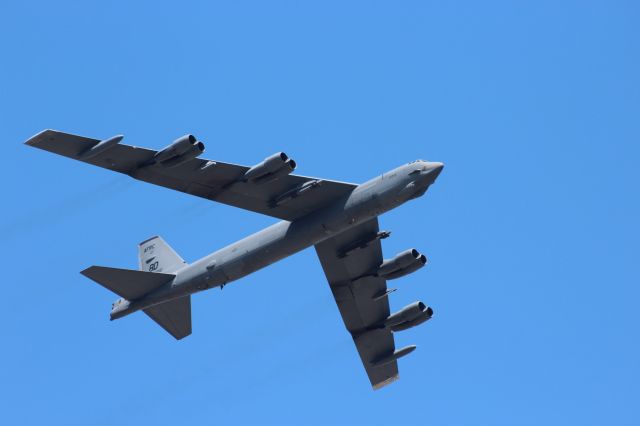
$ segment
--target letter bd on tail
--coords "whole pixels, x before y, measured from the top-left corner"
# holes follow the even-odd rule
[[[315,248],[345,326],[353,340],[371,385],[375,390],[399,378],[398,360],[415,350],[415,345],[396,348],[393,334],[424,323],[432,317],[433,310],[421,302],[415,302],[394,313],[390,313],[389,298],[396,289],[387,287],[387,282],[416,271],[427,264],[426,257],[414,249],[408,249],[389,259],[383,259],[382,242],[391,232],[379,230],[378,216],[424,194],[436,180],[443,168],[443,163],[418,160],[401,166],[362,184],[356,184],[292,174],[297,164],[283,152],[278,152],[251,167],[199,158],[206,146],[193,135],[185,135],[159,151],[122,144],[122,135],[101,140],[46,129],[27,141],[28,145],[127,175],[133,178],[203,198],[274,217],[281,220],[263,230],[188,264],[160,237],[152,237],[139,244],[139,271],[93,265],[81,273],[121,297],[112,306],[110,318],[114,320],[141,310],[178,340],[191,334],[191,295],[211,288],[222,287],[258,270],[311,246]]]

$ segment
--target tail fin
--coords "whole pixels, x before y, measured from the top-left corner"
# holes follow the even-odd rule
[[[176,277],[175,272],[187,264],[161,237],[155,236],[139,244],[139,270],[132,270],[95,266],[85,269],[81,273],[122,297],[112,305],[111,319],[118,319],[139,309],[134,307],[136,299],[142,298],[152,291],[168,283]],[[191,309],[190,294],[142,309],[147,315],[177,339],[181,339],[191,334],[192,330],[191,321]]]
[[[172,273],[188,264],[158,235],[144,241],[139,244],[139,269],[142,271]]]

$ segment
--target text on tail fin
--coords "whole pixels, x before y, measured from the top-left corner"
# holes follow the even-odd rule
[[[155,236],[140,243],[138,251],[139,261],[139,270],[149,272],[158,272],[171,273],[176,271],[187,264],[160,236]]]

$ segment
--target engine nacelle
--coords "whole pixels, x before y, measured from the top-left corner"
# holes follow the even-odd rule
[[[171,144],[160,151],[155,155],[153,159],[155,163],[164,163],[176,158],[185,155],[190,156],[187,160],[195,157],[204,151],[205,147],[203,143],[197,140],[195,136],[188,134],[177,139]],[[169,168],[178,164],[184,161],[176,161],[172,163],[169,163]]]
[[[191,146],[191,148],[184,153],[180,155],[171,158],[160,163],[163,167],[174,167],[179,165],[200,155],[204,150],[204,145],[201,141],[196,144]]]
[[[123,135],[117,135],[112,137],[105,140],[100,141],[95,145],[79,154],[79,157],[84,160],[87,159],[92,158],[108,150],[122,141],[124,137]]]
[[[413,272],[423,267],[427,262],[426,256],[422,255],[415,249],[410,249],[396,255],[393,259],[385,260],[380,266],[377,272],[377,275],[385,279],[389,280],[401,277]]]
[[[244,178],[245,180],[260,184],[274,180],[282,176],[290,174],[295,169],[296,165],[295,161],[291,159],[283,152],[279,152],[267,158],[263,161],[253,166],[245,173]]]
[[[405,330],[425,322],[431,318],[433,314],[433,310],[420,301],[416,301],[397,312],[391,315],[385,320],[384,325],[395,332]]]
[[[383,356],[373,360],[370,364],[377,367],[383,366],[398,360],[398,359],[411,353],[416,349],[416,345],[410,345],[394,351],[394,352],[384,355]]]

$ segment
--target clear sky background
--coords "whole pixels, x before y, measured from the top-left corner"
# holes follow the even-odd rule
[[[8,425],[344,424],[513,425],[640,425],[639,244],[640,8],[635,1],[505,1],[221,2],[25,1],[0,2],[0,129],[2,136],[0,235],[3,266],[0,360],[0,423]],[[397,345],[418,344],[418,350],[400,361],[401,381],[373,393],[312,248],[219,290],[193,297],[194,334],[179,343],[140,312],[117,322],[107,321],[114,295],[78,273],[92,264],[136,269],[136,243],[158,233],[189,262],[273,223],[273,219],[156,187],[23,145],[23,141],[46,127],[103,139],[123,132],[126,143],[159,149],[188,132],[206,142],[206,158],[253,165],[280,149],[296,159],[301,174],[360,183],[417,157],[446,163],[444,171],[426,196],[380,218],[382,228],[394,231],[383,247],[387,257],[412,246],[424,252],[431,262],[425,269],[393,283],[392,310],[419,299],[435,308],[433,321],[396,335]]]

